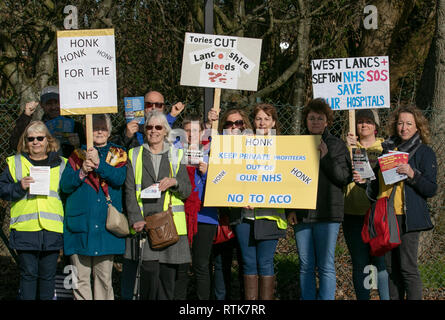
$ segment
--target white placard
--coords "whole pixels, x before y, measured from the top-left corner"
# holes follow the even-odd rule
[[[102,113],[117,113],[116,63],[114,29],[93,29],[91,30],[69,30],[57,32],[59,88],[61,113],[63,115],[76,115]]]
[[[186,33],[185,36],[180,85],[245,90],[256,91],[257,89],[261,51],[262,39],[216,35],[191,33]]]
[[[33,166],[35,167],[30,167],[30,176],[34,179],[34,183],[30,183],[30,187],[29,192],[32,195],[49,195],[50,189],[50,167],[48,166]]]
[[[390,90],[389,67],[389,60],[387,56],[374,56],[372,57],[340,58],[334,59],[320,59],[311,61],[313,94],[313,98],[324,98],[329,104],[333,110],[340,110],[386,108],[390,108]]]

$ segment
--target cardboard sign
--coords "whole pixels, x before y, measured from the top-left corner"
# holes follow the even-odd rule
[[[186,33],[185,36],[180,85],[216,88],[234,89],[256,91],[257,89],[260,61],[262,40],[258,39],[239,37],[192,33]]]
[[[249,206],[259,208],[291,208],[312,209],[316,208],[320,154],[317,148],[320,142],[321,136],[255,136],[219,135],[212,137],[211,153],[208,170],[204,206],[242,207]]]
[[[61,115],[77,115],[103,113],[117,113],[116,63],[114,29],[93,29],[91,30],[75,30],[57,31],[59,88]]]
[[[390,102],[389,61],[387,56],[377,56],[373,57],[365,57],[311,60],[312,74],[313,98],[324,98],[329,104],[333,110],[342,110],[382,108],[390,108]]]

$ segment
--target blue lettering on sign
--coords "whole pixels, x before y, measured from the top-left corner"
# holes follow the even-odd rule
[[[249,197],[249,202],[252,203],[264,203],[264,195],[260,194],[250,194]]]
[[[291,195],[287,195],[289,194],[285,195],[270,195],[269,198],[269,204],[286,204],[290,203],[292,199]]]
[[[263,174],[261,177],[261,182],[281,182],[282,178],[281,174]]]
[[[243,202],[244,196],[241,194],[228,194],[228,200],[226,201],[230,202],[234,202],[239,203]]]

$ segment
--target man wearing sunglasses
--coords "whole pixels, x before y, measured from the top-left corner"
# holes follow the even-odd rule
[[[59,91],[57,86],[48,86],[42,90],[40,98],[40,104],[44,112],[44,113],[41,119],[47,126],[51,134],[59,140],[60,146],[59,154],[67,158],[68,158],[74,149],[82,144],[85,144],[86,139],[84,130],[82,124],[70,118],[60,116],[60,112]],[[10,145],[11,151],[15,151],[20,137],[31,120],[35,120],[37,114],[36,112],[39,102],[31,101],[26,104],[23,112],[16,121],[16,125],[14,128],[10,137]]]
[[[112,142],[113,142],[124,147],[128,150],[143,144],[145,132],[143,124],[139,124],[137,119],[132,121],[128,122],[124,128],[120,128],[119,135],[112,138]],[[144,109],[145,117],[151,110],[165,111],[165,104],[163,95],[157,91],[148,91],[144,97]],[[178,102],[172,106],[170,113],[166,115],[168,123],[171,127],[176,120],[178,115],[182,112],[185,106],[182,102]]]

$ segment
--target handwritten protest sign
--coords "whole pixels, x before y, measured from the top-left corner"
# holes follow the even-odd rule
[[[258,39],[206,34],[186,33],[185,36],[180,85],[216,88],[234,89],[256,91],[257,87],[259,70],[262,40]]]
[[[317,195],[319,164],[319,152],[317,148],[320,142],[320,136],[256,136],[218,135],[212,137],[211,155],[210,155],[204,206],[217,206],[244,207],[248,205],[255,207],[262,207],[315,209]]]
[[[365,109],[376,108],[390,108],[390,98],[389,61],[387,56],[376,56],[372,57],[341,58],[333,59],[320,59],[311,61],[312,73],[313,98],[324,98],[329,104],[333,110],[347,110],[365,108]]]
[[[116,65],[114,29],[93,29],[91,30],[73,30],[57,31],[59,88],[61,115],[77,115],[101,113],[117,113]]]

